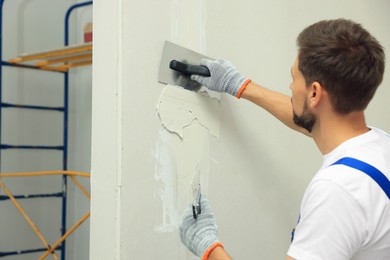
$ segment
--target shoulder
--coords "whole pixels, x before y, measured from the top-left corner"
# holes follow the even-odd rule
[[[333,190],[334,191],[339,190],[340,192],[343,191],[347,193],[353,193],[353,191],[362,187],[361,184],[363,182],[367,179],[364,173],[359,172],[359,170],[343,165],[332,165],[323,168],[316,174],[309,185],[308,190],[321,189],[325,187]]]
[[[367,196],[367,192],[369,192],[372,184],[372,180],[363,172],[357,169],[344,165],[332,165],[323,168],[315,175],[308,188],[308,190],[322,189],[325,187],[328,189],[332,189],[333,192],[339,191],[348,194],[355,199],[359,201],[362,197]]]
[[[355,169],[342,165],[333,165],[322,169],[316,174],[308,186],[303,198],[301,207],[301,211],[305,211],[309,212],[313,210],[330,211],[343,211],[343,209],[352,209],[360,214],[366,215],[370,201],[369,196],[371,184],[367,177],[362,173]]]
[[[353,169],[348,169],[347,167],[336,165],[322,170],[313,178],[306,191],[302,203],[302,209],[300,210],[311,209],[326,208],[326,210],[334,209],[338,208],[342,208],[347,204],[363,211],[365,211],[362,205],[359,193],[360,188],[358,184],[362,181],[360,177],[353,173]]]
[[[365,173],[360,170],[344,165],[331,165],[333,166],[324,167],[318,172],[309,185],[304,197],[304,200],[322,200],[338,204],[351,202],[363,211],[365,215],[371,215],[371,213],[384,208],[388,203],[388,199],[385,193],[373,179]],[[346,200],[339,200],[338,197],[345,197]]]
[[[389,138],[390,138],[390,134],[386,132],[385,131],[375,127],[370,127],[372,126],[368,127],[371,129],[377,134],[381,136],[383,136]]]

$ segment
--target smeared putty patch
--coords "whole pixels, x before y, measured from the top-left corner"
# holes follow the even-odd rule
[[[196,122],[184,130],[186,138],[182,139],[177,138],[174,134],[169,133],[164,127],[160,129],[156,146],[152,153],[156,163],[154,175],[155,185],[155,199],[160,200],[162,209],[162,217],[155,227],[156,232],[172,232],[176,230],[181,222],[185,210],[188,210],[188,205],[193,202],[195,188],[200,182],[202,186],[202,194],[207,194],[210,168],[209,134],[208,130]]]
[[[191,91],[189,91],[177,86],[167,85],[163,90],[157,105],[157,111],[162,124],[169,132],[177,134],[182,139],[184,138],[183,129],[191,124],[196,119],[202,126],[207,128],[212,135],[219,138],[220,126],[220,101],[215,98],[211,98],[205,93],[198,93]]]

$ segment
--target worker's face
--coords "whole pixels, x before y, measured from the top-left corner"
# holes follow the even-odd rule
[[[296,59],[291,69],[292,79],[292,83],[290,84],[290,88],[292,92],[292,96],[291,100],[293,109],[293,120],[296,125],[305,129],[309,132],[311,132],[316,122],[316,118],[314,114],[310,111],[308,107],[307,94],[307,89],[305,80],[302,74],[298,68],[298,59]]]

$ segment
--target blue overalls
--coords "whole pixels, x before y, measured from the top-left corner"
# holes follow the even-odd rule
[[[390,182],[389,180],[383,173],[373,166],[369,164],[354,158],[348,157],[344,157],[329,166],[336,165],[343,165],[359,170],[364,173],[368,175],[370,177],[380,186],[390,200]],[[294,238],[295,228],[292,232],[291,242],[292,242]],[[297,222],[298,224],[300,220],[300,215]]]

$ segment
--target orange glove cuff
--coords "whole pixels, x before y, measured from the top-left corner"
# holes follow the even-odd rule
[[[223,244],[221,242],[217,242],[215,243],[207,249],[202,258],[200,259],[203,260],[208,260],[208,258],[211,253],[216,247],[220,247],[224,248]]]
[[[239,100],[241,97],[242,92],[246,89],[247,85],[252,81],[249,79],[247,79],[241,87],[238,92],[236,96]]]

